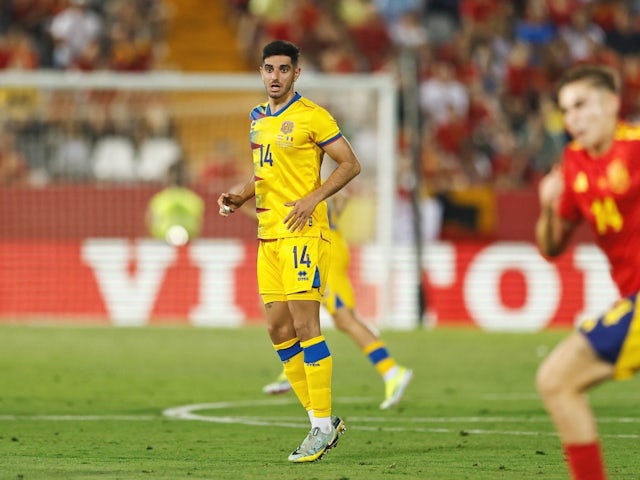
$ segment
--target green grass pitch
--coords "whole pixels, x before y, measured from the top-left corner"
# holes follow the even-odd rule
[[[0,480],[112,479],[179,480],[183,479],[260,480],[568,479],[559,443],[534,391],[534,373],[541,359],[567,332],[550,331],[533,334],[490,333],[471,329],[440,329],[405,332],[383,331],[391,353],[402,363],[414,368],[415,377],[398,409],[384,412],[378,409],[383,390],[382,380],[349,338],[334,330],[325,331],[334,359],[334,412],[346,419],[347,432],[321,462],[292,466],[286,459],[308,431],[307,416],[291,394],[267,398],[260,389],[279,372],[279,364],[263,328],[223,329],[157,327],[133,328],[0,326]],[[598,417],[610,479],[640,479],[640,386],[637,379],[598,387],[590,396]],[[181,414],[167,417],[168,408]]]

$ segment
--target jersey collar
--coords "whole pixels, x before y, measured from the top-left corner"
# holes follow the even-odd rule
[[[269,103],[267,105],[266,112],[266,116],[277,116],[284,112],[290,105],[301,98],[301,95],[297,92],[295,92],[294,95],[290,101],[280,110],[276,113],[272,114]]]

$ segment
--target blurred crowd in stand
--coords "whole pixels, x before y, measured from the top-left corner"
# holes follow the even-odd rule
[[[80,93],[74,92],[61,92],[53,95],[47,115],[41,116],[31,108],[35,102],[26,101],[9,109],[10,115],[0,126],[0,185],[15,184],[43,185],[52,182],[85,182],[90,180],[106,182],[163,182],[169,166],[183,158],[183,149],[176,133],[175,126],[166,105],[152,94],[131,96],[121,99],[113,98],[112,92],[85,92]],[[68,99],[69,95],[83,95],[80,101]],[[28,91],[30,95],[38,96],[34,91]]]
[[[261,46],[274,38],[289,39],[303,48],[303,70],[330,73],[393,73],[402,92],[405,82],[399,60],[408,51],[418,60],[421,166],[424,202],[436,200],[441,212],[434,215],[452,216],[478,227],[477,203],[482,203],[486,191],[517,190],[530,187],[552,166],[567,140],[553,96],[553,85],[562,71],[576,62],[603,62],[619,70],[623,89],[623,116],[630,120],[640,119],[640,0],[324,0],[227,0],[228,18],[237,33],[237,50],[253,65],[258,65]],[[57,119],[55,110],[44,117],[19,114],[0,120],[0,184],[97,179],[113,181],[157,180],[167,164],[184,155],[169,114],[157,99],[144,98],[134,119],[118,101],[101,102],[89,97],[80,113]],[[0,2],[0,69],[28,70],[37,69],[138,72],[152,70],[166,48],[167,9],[160,0],[7,0]],[[412,171],[409,133],[402,127],[398,138],[400,199],[407,200]],[[359,151],[371,150],[372,129],[349,127],[349,136]],[[460,194],[479,191],[466,211]],[[28,104],[34,92],[25,92],[16,102]],[[214,164],[203,173],[216,177],[219,168]],[[158,163],[145,160],[159,155],[166,159]],[[403,126],[404,113],[399,105],[398,118]]]
[[[164,46],[164,26],[166,17],[162,2],[150,0],[5,0],[0,3],[0,69],[52,69],[91,71],[98,70],[131,71],[146,71],[153,67],[154,59],[161,54]]]
[[[45,112],[38,110],[38,93],[29,89],[13,90],[1,92],[2,116],[0,120],[0,185],[28,183],[39,184],[57,180],[72,181],[92,179],[118,181],[163,179],[169,156],[172,161],[180,156],[180,148],[162,106],[147,99],[142,107],[143,114],[135,117],[117,102],[86,93],[81,102],[64,102],[64,94],[52,101],[54,107]],[[145,72],[154,69],[156,60],[164,55],[166,12],[161,1],[148,0],[5,0],[0,3],[0,71],[27,71],[31,70]],[[83,111],[69,111],[69,106],[80,103]]]
[[[229,0],[237,26],[239,46],[255,65],[258,61],[259,46],[274,38],[288,39],[300,45],[305,55],[304,68],[328,73],[389,72],[399,75],[399,52],[408,49],[416,53],[420,66],[419,79],[424,175],[436,190],[488,183],[498,188],[517,188],[539,176],[553,163],[566,139],[553,99],[553,86],[562,70],[575,63],[591,61],[610,64],[620,71],[625,93],[624,116],[631,119],[640,118],[640,1],[616,0],[427,0]]]
[[[301,45],[305,58],[304,69],[329,73],[390,72],[397,76],[401,89],[400,52],[412,51],[418,60],[421,125],[421,164],[427,211],[430,199],[437,199],[441,212],[434,215],[454,216],[478,229],[478,205],[484,202],[486,190],[522,189],[533,185],[557,159],[567,139],[553,97],[554,82],[565,68],[577,62],[595,62],[609,64],[620,72],[624,95],[623,116],[630,120],[640,120],[640,1],[624,0],[349,0],[228,0],[237,26],[239,47],[253,64],[259,63],[259,46],[274,38],[284,38]],[[410,178],[411,160],[400,158],[400,182],[402,195],[402,178]],[[456,199],[456,192],[471,192],[481,192],[469,201],[475,207],[465,210],[464,200]],[[409,143],[402,131],[398,140],[400,151],[407,155]]]

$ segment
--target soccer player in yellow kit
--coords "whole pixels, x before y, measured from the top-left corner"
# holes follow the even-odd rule
[[[309,416],[312,428],[301,444],[289,455],[288,460],[295,463],[316,461],[337,444],[338,435],[345,430],[344,422],[332,413],[331,379],[332,375],[332,356],[320,329],[319,308],[324,292],[331,259],[330,232],[326,199],[341,189],[360,172],[360,164],[348,141],[342,134],[335,120],[326,110],[295,91],[294,84],[300,75],[299,48],[288,42],[277,40],[264,46],[260,71],[269,100],[257,106],[251,112],[250,140],[253,153],[254,176],[236,193],[222,193],[218,199],[221,215],[226,216],[238,209],[248,200],[255,197],[259,242],[257,260],[258,288],[264,304],[268,333],[294,391]],[[325,152],[338,164],[324,183],[320,179],[321,164]]]
[[[346,197],[342,191],[328,200],[331,232],[332,253],[326,292],[323,300],[323,304],[332,317],[336,328],[350,336],[382,377],[385,384],[385,397],[379,408],[385,410],[397,405],[402,397],[413,376],[412,370],[398,364],[390,354],[384,341],[367,325],[358,317],[355,311],[355,298],[352,285],[348,275],[350,256],[348,246],[338,227],[338,219],[347,201]],[[265,385],[263,392],[269,394],[275,394],[286,393],[292,389],[284,370],[274,382]]]
[[[186,166],[183,161],[178,161],[170,166],[167,173],[167,186],[151,198],[148,206],[146,219],[151,235],[155,238],[163,240],[170,244],[180,246],[199,236],[203,222],[204,208],[204,201],[198,194],[187,187],[187,179]]]

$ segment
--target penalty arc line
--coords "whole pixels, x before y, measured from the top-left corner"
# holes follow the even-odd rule
[[[167,409],[162,413],[165,417],[184,420],[218,423],[291,428],[301,428],[308,427],[308,423],[297,423],[285,422],[283,417],[271,418],[260,417],[224,416],[201,415],[193,412],[204,410],[220,410],[233,407],[249,407],[269,405],[281,405],[298,403],[297,399],[272,399],[266,400],[206,403],[179,406]],[[421,433],[450,433],[488,435],[533,436],[558,436],[555,432],[550,431],[546,432],[532,431],[474,429],[461,428],[457,429],[445,428],[411,427],[354,425],[350,424],[349,429],[368,431],[412,432]],[[476,417],[420,417],[402,420],[399,422],[442,422],[497,423],[520,422],[527,419],[517,417]],[[640,423],[640,419],[626,417],[621,419],[611,418],[603,419],[603,423]],[[640,439],[640,434],[601,434],[601,437],[612,438]],[[352,417],[352,421],[384,422],[388,420],[378,417]],[[335,399],[342,403],[355,403],[364,400],[360,398]],[[540,417],[540,423],[549,421],[544,417]],[[397,423],[398,419],[394,418],[391,422]]]
[[[165,418],[175,420],[198,421],[202,422],[266,427],[299,428],[309,427],[307,422],[296,421],[298,417],[281,417],[221,415],[201,414],[195,412],[217,410],[298,404],[297,399],[263,399],[257,400],[224,401],[220,402],[185,405],[165,409],[161,415],[126,415],[120,414],[108,415],[47,415],[43,414],[29,415],[0,415],[0,421],[153,421]],[[481,417],[475,416],[461,417],[408,417],[404,418],[366,417],[349,417],[349,429],[364,431],[375,431],[456,434],[468,435],[531,436],[557,436],[555,432],[549,431],[495,430],[472,428],[444,428],[415,426],[420,423],[452,423],[471,424],[490,423],[494,425],[509,423],[548,423],[546,416],[523,418],[515,416],[507,417]],[[599,423],[616,424],[640,423],[640,418],[630,417],[607,417],[598,419]],[[601,434],[605,438],[630,439],[640,439],[640,434]],[[371,402],[370,398],[341,398],[335,400],[341,403],[354,403]],[[410,427],[401,426],[406,423],[414,425]]]

